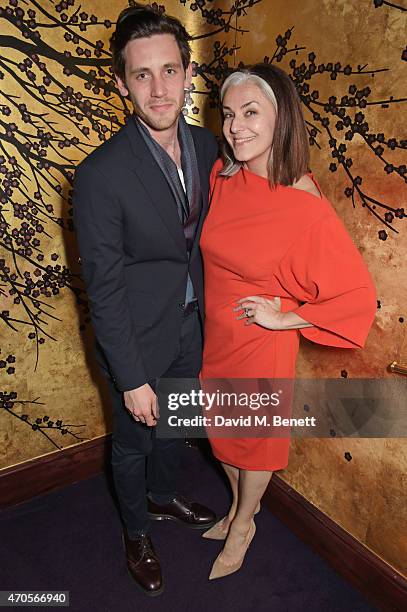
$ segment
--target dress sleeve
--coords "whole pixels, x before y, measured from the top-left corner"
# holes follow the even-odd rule
[[[303,304],[293,311],[306,321],[312,323],[314,327],[299,329],[300,333],[309,340],[320,344],[344,348],[362,348],[364,344],[375,315],[377,305],[375,288],[369,272],[361,256],[342,223],[336,215],[332,214],[315,223],[306,230],[286,254],[280,265],[280,282],[289,293]]]

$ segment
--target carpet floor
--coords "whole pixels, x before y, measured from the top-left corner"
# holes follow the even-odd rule
[[[154,522],[152,539],[163,568],[165,590],[161,596],[150,598],[141,593],[128,575],[121,540],[121,525],[109,477],[103,474],[0,512],[0,538],[1,590],[66,590],[70,592],[70,610],[74,612],[169,612],[211,612],[216,610],[239,612],[370,612],[376,610],[370,603],[265,508],[256,516],[257,532],[240,571],[226,578],[209,582],[208,575],[212,564],[222,546],[222,542],[202,539],[199,531],[184,528],[174,523]],[[184,446],[179,488],[181,493],[211,507],[221,516],[225,515],[229,500],[227,488],[218,468],[199,449]]]

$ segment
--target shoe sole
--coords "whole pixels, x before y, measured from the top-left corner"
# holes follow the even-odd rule
[[[160,515],[148,513],[148,517],[152,520],[159,521],[165,521],[167,520],[176,522],[186,527],[191,529],[204,530],[208,529],[215,525],[217,521],[216,520],[210,523],[204,525],[194,524],[189,524],[184,521],[183,520],[170,515],[166,515],[162,514]]]

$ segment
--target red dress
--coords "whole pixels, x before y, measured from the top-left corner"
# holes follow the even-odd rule
[[[205,338],[201,378],[294,378],[300,334],[316,343],[344,348],[359,348],[363,346],[377,308],[375,288],[364,261],[328,200],[299,189],[280,185],[271,190],[267,179],[243,169],[229,179],[217,175],[223,164],[218,160],[211,174],[211,204],[203,229],[200,243],[204,262],[205,280]],[[209,437],[213,452],[220,461],[245,469],[274,471],[288,466],[289,438],[223,438]],[[281,298],[282,310],[295,312],[314,327],[297,330],[272,331],[255,324],[246,327],[233,310],[238,299],[250,295]]]

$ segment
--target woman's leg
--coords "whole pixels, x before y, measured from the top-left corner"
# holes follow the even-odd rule
[[[226,538],[230,524],[234,517],[236,512],[238,501],[238,490],[239,468],[220,462],[228,478],[232,492],[232,503],[228,513],[222,518],[212,527],[203,534],[202,537],[208,539],[213,539],[222,540]]]
[[[232,492],[232,503],[227,514],[221,519],[211,528],[204,533],[202,537],[209,539],[216,539],[221,540],[226,538],[230,525],[234,518],[237,510],[239,497],[239,477],[241,469],[231,465],[220,462],[228,478]],[[260,503],[258,503],[254,513],[260,512]]]
[[[224,548],[221,554],[221,563],[228,565],[234,565],[244,553],[247,542],[247,538],[253,519],[254,514],[269,482],[272,475],[272,471],[256,471],[240,469],[238,481],[238,501],[236,513],[230,525],[228,536],[226,540]]]
[[[232,521],[237,511],[238,499],[239,471],[240,472],[239,468],[225,463],[221,463],[222,466],[228,478],[230,485],[232,493],[232,503],[226,518],[225,523],[225,528]]]

